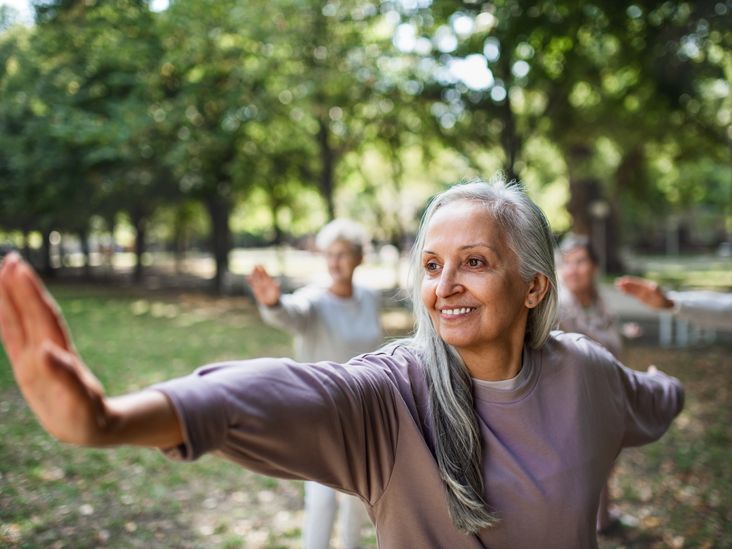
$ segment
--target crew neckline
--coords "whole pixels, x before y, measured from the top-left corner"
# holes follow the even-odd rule
[[[525,395],[534,387],[539,377],[541,363],[539,352],[530,350],[525,345],[522,357],[522,367],[517,376],[508,380],[489,381],[472,378],[473,384],[473,393],[475,398],[482,401],[497,402],[509,402],[521,399]]]

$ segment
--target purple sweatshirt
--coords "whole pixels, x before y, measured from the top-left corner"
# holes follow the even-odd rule
[[[599,494],[619,449],[658,440],[683,406],[683,390],[677,379],[659,373],[650,375],[631,370],[618,363],[608,351],[581,335],[555,332],[540,350],[525,349],[521,379],[515,390],[501,390],[474,384],[475,405],[483,440],[483,465],[486,499],[500,518],[499,525],[469,537],[454,527],[449,516],[445,494],[433,450],[425,372],[419,357],[408,345],[398,344],[355,358],[344,365],[334,363],[300,364],[288,359],[264,359],[208,365],[191,375],[154,386],[170,398],[183,425],[185,443],[167,453],[189,461],[213,450],[259,473],[286,478],[313,480],[362,497],[376,526],[379,546],[383,549],[419,548],[596,548],[595,519]]]

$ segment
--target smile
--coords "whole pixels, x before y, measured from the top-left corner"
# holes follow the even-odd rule
[[[449,316],[455,316],[459,315],[466,314],[475,310],[475,307],[461,307],[463,308],[443,309],[440,312],[441,314]]]

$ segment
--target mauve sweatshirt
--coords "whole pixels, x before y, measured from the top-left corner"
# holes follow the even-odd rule
[[[648,443],[660,437],[683,407],[683,390],[678,380],[662,373],[646,374],[623,367],[610,353],[584,336],[554,332],[542,349],[524,351],[522,371],[517,387],[506,391],[474,383],[474,406],[483,439],[483,466],[486,500],[500,519],[498,526],[467,536],[455,528],[449,516],[446,497],[434,454],[424,367],[418,354],[406,344],[395,344],[344,363],[301,364],[288,359],[263,359],[207,365],[188,376],[153,386],[168,396],[182,422],[185,440],[181,446],[166,451],[171,457],[190,460],[214,451],[254,471],[276,477],[314,480],[362,498],[376,527],[380,549],[429,548],[596,548],[595,517],[600,492],[620,448]]]

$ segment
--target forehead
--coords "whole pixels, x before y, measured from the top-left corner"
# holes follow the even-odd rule
[[[579,246],[562,252],[560,255],[562,261],[566,262],[577,261],[585,259],[589,259],[589,254],[586,248]]]
[[[501,230],[493,215],[485,204],[476,201],[462,200],[444,205],[435,211],[426,227],[425,238],[425,243],[444,240],[457,241],[465,240],[474,242],[487,240],[492,241],[496,240],[503,241],[500,237]]]
[[[324,251],[328,252],[344,252],[342,251],[350,252],[355,250],[355,246],[347,240],[343,239],[337,239],[328,244]]]

